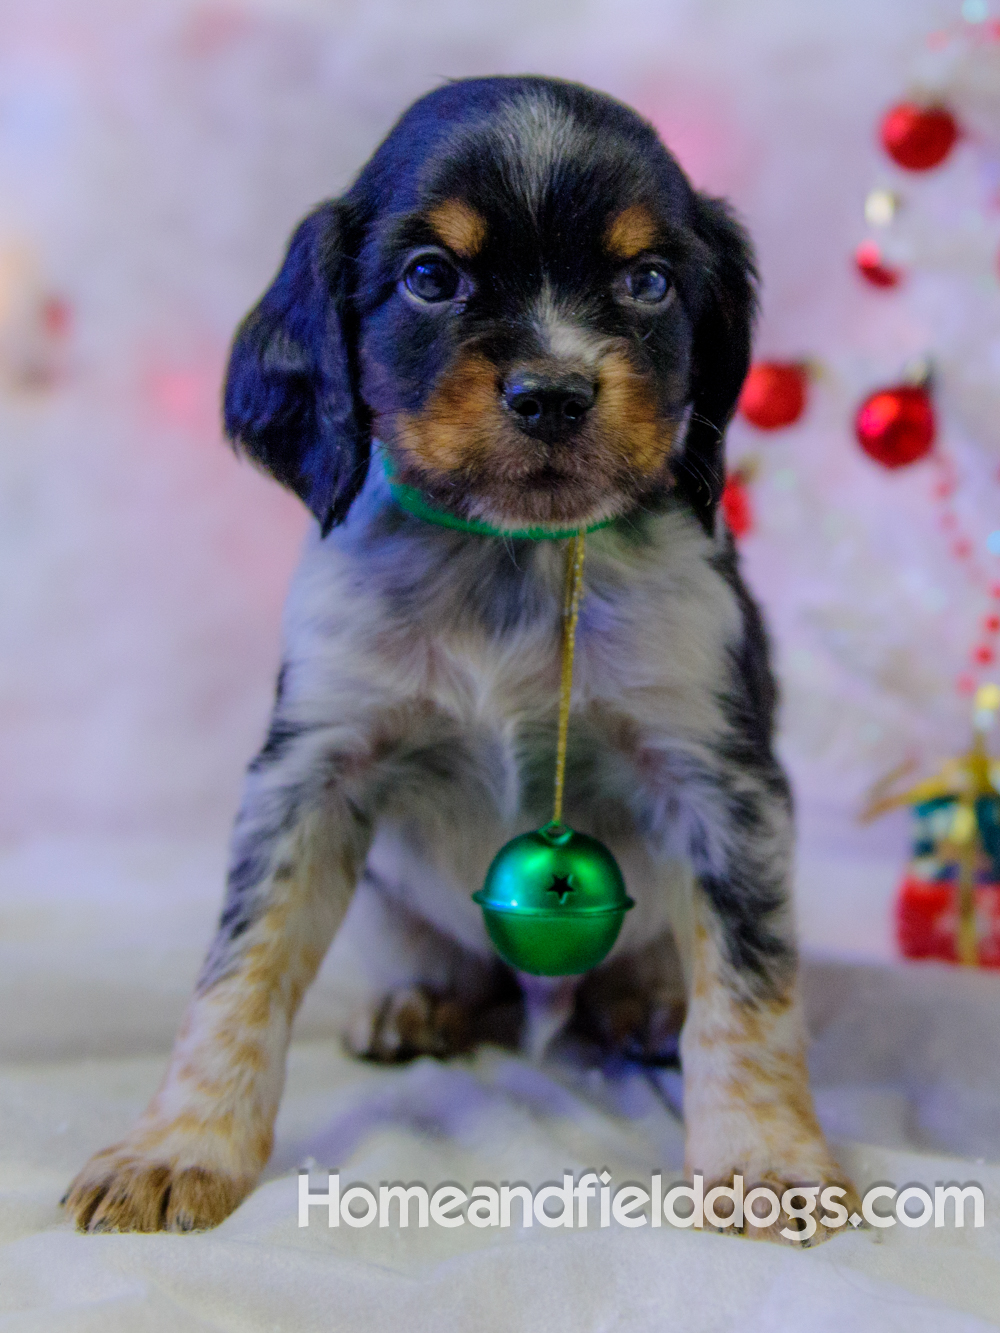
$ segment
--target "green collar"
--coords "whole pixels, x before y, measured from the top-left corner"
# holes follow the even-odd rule
[[[580,528],[553,529],[542,527],[532,527],[521,529],[501,529],[478,520],[462,518],[434,506],[422,492],[397,480],[389,456],[383,451],[382,455],[383,465],[393,499],[399,507],[413,516],[450,529],[472,534],[516,540],[529,540],[534,541],[564,539],[578,535]],[[609,525],[615,520],[609,518],[581,530],[589,533]]]

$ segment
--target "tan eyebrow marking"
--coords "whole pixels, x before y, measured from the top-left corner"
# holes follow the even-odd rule
[[[432,209],[428,215],[427,220],[445,245],[463,259],[473,258],[481,249],[487,233],[486,221],[478,211],[460,199],[454,198],[446,200]]]
[[[651,248],[658,234],[658,229],[655,219],[645,205],[637,204],[628,207],[610,221],[605,234],[605,246],[612,253],[621,259],[631,259],[643,251]]]

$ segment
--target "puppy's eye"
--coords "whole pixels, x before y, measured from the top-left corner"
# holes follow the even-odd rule
[[[655,305],[664,301],[672,288],[670,277],[664,264],[656,262],[646,262],[636,265],[624,275],[624,286],[628,295],[633,301],[646,305]]]
[[[459,292],[461,277],[457,269],[446,257],[436,252],[428,252],[412,258],[404,273],[403,282],[407,291],[420,301],[428,303],[439,303],[453,300]]]

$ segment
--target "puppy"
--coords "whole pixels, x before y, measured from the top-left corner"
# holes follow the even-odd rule
[[[252,1188],[270,1153],[292,1018],[358,888],[382,980],[377,1004],[350,1031],[354,1050],[381,1060],[466,1049],[523,984],[525,1043],[537,1053],[571,1019],[602,1043],[657,1058],[681,1026],[688,1169],[711,1182],[842,1183],[815,1117],[808,1085],[789,901],[792,825],[789,787],[771,748],[775,694],[761,619],[740,578],[732,540],[719,516],[724,433],[748,365],[755,292],[749,241],[724,204],[695,192],[648,124],[612,99],[568,83],[520,76],[455,82],[419,100],[401,119],[343,198],[320,205],[297,229],[276,280],[236,334],[225,391],[226,430],[250,457],[298,494],[317,518],[287,604],[284,657],[270,731],[247,776],[222,917],[158,1093],[126,1140],[96,1155],[73,1182],[65,1202],[81,1229],[186,1230],[218,1224]],[[472,894],[504,841],[547,820],[555,745],[565,541],[480,535],[479,524],[507,533],[590,529],[574,688],[566,794],[566,821],[612,847],[636,902],[607,965],[584,979],[515,978],[492,952]],[[416,491],[447,527],[401,509],[388,477]]]

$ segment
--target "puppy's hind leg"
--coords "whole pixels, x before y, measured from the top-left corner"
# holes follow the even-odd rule
[[[348,1051],[362,1058],[383,1063],[397,1063],[427,1054],[441,1059],[465,1053],[483,1041],[505,1046],[515,1046],[521,1028],[522,1006],[517,983],[511,970],[494,956],[475,954],[441,932],[396,898],[380,891],[376,878],[367,875],[361,882],[352,916],[352,937],[368,973],[370,994],[355,1008],[343,1037]]]
[[[123,1141],[95,1155],[72,1182],[64,1203],[80,1229],[121,1231],[190,1230],[213,1226],[225,1218],[251,1189],[271,1153],[274,1120],[283,1086],[286,1050],[293,1016],[346,910],[367,845],[369,830],[355,803],[328,784],[305,777],[280,784],[260,760],[249,775],[243,811],[237,825],[232,870],[220,928],[184,1018],[165,1077],[142,1117]]]
[[[652,1066],[672,1065],[678,1063],[678,1044],[686,1009],[685,988],[681,962],[673,934],[667,932],[638,950],[621,955],[586,976],[578,993],[573,1025],[577,1031],[604,1052]]]

